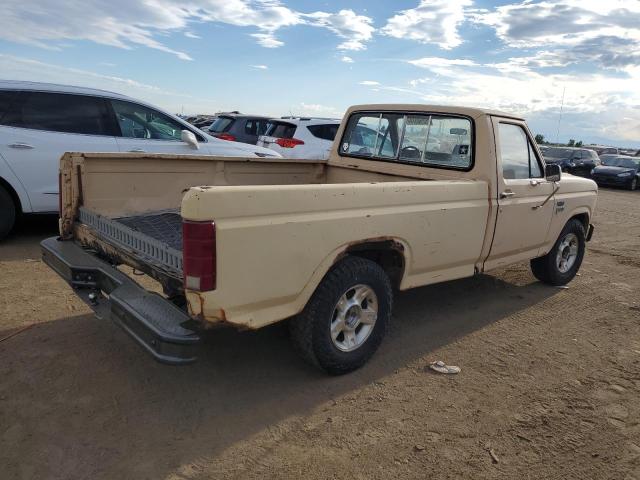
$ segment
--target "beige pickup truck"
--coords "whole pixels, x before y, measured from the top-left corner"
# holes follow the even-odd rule
[[[60,236],[42,242],[43,260],[67,281],[99,316],[111,318],[158,360],[176,365],[194,361],[201,330],[223,324],[251,330],[288,319],[293,342],[304,358],[332,374],[346,373],[363,365],[379,347],[391,319],[394,288],[401,290],[470,276],[518,262],[529,261],[535,278],[552,285],[564,285],[576,276],[593,229],[590,223],[598,194],[594,181],[560,173],[558,166],[546,165],[523,119],[509,114],[479,109],[421,105],[363,105],[348,109],[327,161],[134,154],[66,153],[61,160],[61,205]],[[155,280],[163,294],[152,293],[132,279],[124,265]]]

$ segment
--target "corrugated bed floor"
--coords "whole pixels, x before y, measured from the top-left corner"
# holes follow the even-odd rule
[[[121,217],[114,220],[134,230],[160,241],[177,250],[182,251],[182,218],[178,211],[164,211],[166,212],[150,213],[141,215],[126,217]]]

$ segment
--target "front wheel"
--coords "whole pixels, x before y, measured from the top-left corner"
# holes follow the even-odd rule
[[[566,224],[554,246],[545,256],[531,260],[531,268],[534,275],[537,279],[545,283],[556,286],[564,285],[570,282],[575,276],[579,269],[583,259],[586,245],[584,228],[581,222],[573,218]]]
[[[345,374],[362,366],[377,350],[386,332],[391,315],[392,301],[392,287],[388,276],[379,265],[369,260],[357,257],[347,257],[334,267],[324,278],[301,313],[290,322],[291,337],[297,350],[304,359],[333,375]]]
[[[633,191],[637,189],[638,185],[638,177],[634,177],[631,182],[629,186],[629,190]]]

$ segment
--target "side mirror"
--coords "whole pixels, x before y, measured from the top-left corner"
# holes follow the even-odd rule
[[[545,164],[545,179],[551,182],[555,182],[560,181],[561,177],[561,167],[556,164]]]
[[[182,130],[181,133],[181,140],[185,143],[192,147],[194,149],[199,149],[199,147],[197,139],[195,135],[191,131],[187,130]]]

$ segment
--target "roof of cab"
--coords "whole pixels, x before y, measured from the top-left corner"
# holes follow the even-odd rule
[[[39,82],[10,80],[0,80],[0,90],[24,90],[41,91],[61,93],[71,93],[83,95],[99,96],[120,99],[125,99],[132,100],[132,98],[118,93],[109,91],[84,87]]]
[[[398,111],[421,112],[450,113],[469,116],[475,118],[485,115],[504,117],[519,120],[524,120],[521,116],[510,113],[495,110],[472,107],[468,107],[448,105],[409,104],[363,104],[361,105],[355,105],[349,108],[348,113],[356,111]]]

